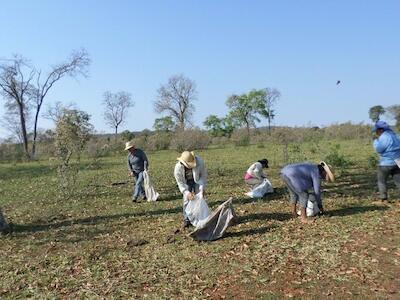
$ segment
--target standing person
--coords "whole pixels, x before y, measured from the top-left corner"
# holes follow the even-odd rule
[[[282,178],[288,189],[290,196],[290,201],[292,205],[292,212],[293,216],[297,216],[296,207],[298,202],[299,203],[301,215],[301,220],[303,223],[307,223],[311,222],[307,218],[306,212],[307,202],[309,198],[314,200],[314,196],[321,214],[323,214],[323,209],[321,197],[321,179],[324,180],[334,182],[334,176],[330,168],[325,162],[321,161],[319,164],[303,163],[293,164],[285,166],[281,171]],[[309,193],[309,190],[313,190],[313,193]]]
[[[396,163],[395,159],[396,160],[400,160],[400,139],[393,131],[387,123],[379,120],[376,123],[372,129],[376,136],[375,137],[373,144],[376,151],[379,154],[380,158],[377,171],[377,177],[380,200],[387,201],[387,180],[390,174],[393,178],[394,182],[398,189],[400,189],[400,170],[399,166],[400,162]]]
[[[127,142],[126,145],[125,150],[129,151],[127,159],[129,176],[133,176],[135,179],[135,183],[133,191],[132,200],[133,202],[137,202],[138,199],[141,195],[145,201],[146,197],[143,186],[143,171],[148,169],[149,165],[147,157],[145,153],[141,149],[135,148],[135,145],[131,142]]]
[[[197,193],[201,192],[204,196],[205,192],[205,188],[207,180],[207,173],[204,161],[198,156],[194,154],[194,152],[185,151],[177,158],[177,162],[174,169],[174,176],[176,180],[178,187],[180,191],[183,195],[183,219],[182,228],[186,228],[190,226],[190,222],[185,212],[188,201],[192,200]]]
[[[266,175],[263,171],[263,168],[268,168],[268,160],[266,159],[261,159],[251,165],[246,172],[244,178],[246,184],[253,188],[257,186],[262,183],[267,176]]]

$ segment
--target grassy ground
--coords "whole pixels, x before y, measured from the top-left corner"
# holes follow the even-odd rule
[[[103,159],[97,169],[90,168],[90,161],[83,165],[77,195],[70,200],[57,197],[55,173],[47,161],[14,165],[0,164],[0,203],[6,216],[13,223],[14,233],[0,238],[0,297],[5,299],[26,298],[122,298],[238,299],[295,297],[316,298],[400,299],[400,239],[399,198],[392,187],[391,196],[396,202],[386,205],[374,202],[376,195],[375,170],[368,167],[367,160],[372,153],[371,144],[359,142],[341,143],[340,151],[354,164],[343,171],[335,184],[325,185],[323,198],[327,214],[310,225],[301,225],[299,220],[291,219],[286,192],[279,178],[279,171],[283,164],[283,152],[281,146],[243,147],[205,150],[198,153],[205,159],[209,172],[208,199],[212,209],[232,195],[238,220],[228,231],[224,238],[214,242],[197,242],[181,234],[174,234],[181,221],[182,201],[172,174],[177,153],[165,151],[148,154],[151,163],[150,172],[161,199],[155,203],[130,203],[130,185],[108,186],[112,182],[126,180],[125,152],[118,157]],[[265,156],[271,161],[268,175],[277,192],[264,199],[253,200],[244,196],[243,173],[252,162]],[[304,145],[299,153],[291,152],[291,160],[304,157],[314,161],[320,159],[316,153],[326,153],[330,146],[325,144],[316,152],[313,145]],[[148,242],[139,246],[134,245],[139,239]]]

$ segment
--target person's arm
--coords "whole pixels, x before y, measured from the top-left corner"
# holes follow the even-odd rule
[[[147,170],[148,170],[149,166],[149,162],[147,157],[144,151],[142,151],[144,164],[144,169]]]
[[[128,171],[131,176],[133,175],[133,170],[132,166],[130,162],[129,155],[128,156],[127,161]]]
[[[174,172],[174,176],[176,180],[178,187],[181,193],[185,196],[187,196],[189,193],[190,195],[188,184],[187,186],[186,181],[184,177],[184,167],[179,163],[178,162],[175,166]]]
[[[377,153],[381,154],[381,153],[385,152],[388,147],[390,144],[390,140],[386,135],[382,134],[382,135],[374,140],[374,147]]]
[[[313,187],[315,195],[315,198],[318,205],[318,207],[322,207],[321,192],[321,179],[318,168],[316,172],[312,172],[311,177],[312,177]]]

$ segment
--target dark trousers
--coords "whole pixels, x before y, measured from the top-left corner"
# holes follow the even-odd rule
[[[396,165],[394,166],[379,166],[377,172],[377,177],[379,193],[380,197],[383,201],[387,199],[387,180],[389,176],[392,176],[395,184],[400,191],[400,168]]]

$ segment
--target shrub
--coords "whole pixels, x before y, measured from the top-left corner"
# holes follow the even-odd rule
[[[148,137],[147,136],[146,145],[146,150],[154,151],[157,150],[165,150],[169,149],[170,145],[171,138],[171,134],[167,133],[160,133],[162,132],[154,134]]]
[[[176,150],[180,152],[187,150],[191,150],[206,149],[211,142],[210,138],[207,134],[200,130],[196,129],[189,129],[184,131],[179,131],[175,133],[172,139],[170,148]]]
[[[250,144],[250,137],[245,129],[239,129],[234,131],[231,137],[231,141],[237,146],[246,146]]]

